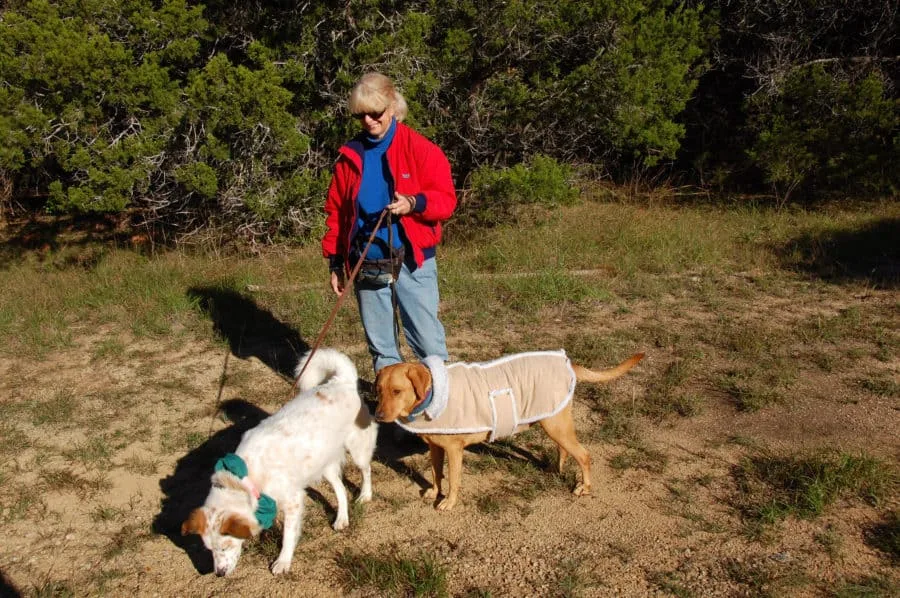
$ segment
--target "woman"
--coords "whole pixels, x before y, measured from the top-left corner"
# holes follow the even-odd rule
[[[365,257],[363,271],[355,285],[360,314],[375,372],[388,365],[402,361],[395,332],[393,309],[394,292],[406,339],[414,354],[420,359],[430,355],[448,359],[444,329],[438,317],[439,301],[435,249],[441,238],[441,223],[452,215],[457,203],[449,162],[439,147],[402,123],[408,112],[407,103],[389,78],[379,73],[363,75],[351,91],[348,106],[353,117],[358,121],[363,131],[340,149],[325,204],[327,231],[322,241],[323,254],[329,261],[332,288],[337,295],[343,292],[347,276],[358,261],[383,211],[388,210]],[[389,283],[395,272],[395,285]],[[389,265],[393,258],[394,272]]]

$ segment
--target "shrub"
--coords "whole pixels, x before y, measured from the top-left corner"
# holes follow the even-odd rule
[[[486,167],[480,168],[473,173],[470,183],[474,205],[466,207],[479,225],[492,226],[514,220],[517,205],[534,204],[544,206],[569,205],[575,202],[578,196],[577,190],[572,184],[574,172],[572,167],[547,156],[537,155],[527,162],[512,167],[495,169]]]
[[[211,0],[200,5],[182,0],[72,1],[32,0],[6,3],[0,23],[0,181],[9,180],[14,191],[0,195],[4,203],[26,188],[48,198],[50,208],[60,213],[125,211],[186,236],[203,228],[224,226],[254,240],[301,235],[315,227],[337,147],[359,128],[346,114],[346,92],[363,71],[379,70],[393,77],[410,102],[409,123],[444,148],[460,181],[483,164],[500,172],[479,172],[473,180],[492,200],[482,219],[490,223],[508,218],[513,204],[542,204],[571,201],[575,191],[565,188],[570,175],[557,161],[650,165],[674,156],[684,129],[677,119],[694,87],[705,36],[700,31],[700,10],[665,0],[644,0],[548,2],[533,0],[499,3],[485,0],[405,3],[351,0],[337,12],[327,3],[245,5]]]
[[[775,186],[777,194],[782,201],[789,200],[794,190],[808,190],[814,186],[837,189],[851,187],[858,191],[878,193],[900,189],[900,178],[894,164],[900,148],[900,138],[896,134],[900,119],[900,100],[890,97],[883,76],[876,70],[857,80],[827,72],[821,63],[809,67],[796,69],[787,76],[780,93],[771,98],[751,102],[750,109],[755,113],[754,126],[758,131],[757,141],[749,151],[750,156],[766,174],[767,180]]]

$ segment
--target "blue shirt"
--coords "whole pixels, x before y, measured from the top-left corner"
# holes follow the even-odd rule
[[[388,131],[381,139],[366,136],[363,141],[363,161],[361,181],[357,199],[357,231],[355,239],[357,254],[362,251],[382,211],[393,199],[393,181],[385,155],[393,139],[396,128],[396,120],[392,118]],[[389,233],[386,214],[365,259],[385,259],[389,257]],[[396,250],[403,245],[397,224],[398,216],[389,215],[392,220],[393,245]]]

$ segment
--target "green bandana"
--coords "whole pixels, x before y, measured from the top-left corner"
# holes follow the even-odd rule
[[[262,529],[268,529],[273,525],[277,510],[276,501],[271,497],[265,494],[260,494],[257,508],[254,514]],[[229,453],[215,463],[215,472],[223,470],[233,474],[240,479],[246,478],[248,471],[246,464],[241,457],[233,453]]]

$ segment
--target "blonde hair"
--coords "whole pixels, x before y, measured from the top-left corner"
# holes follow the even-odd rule
[[[392,106],[397,122],[402,122],[408,113],[408,105],[402,94],[398,91],[390,78],[380,73],[371,72],[362,76],[350,92],[348,104],[351,113],[374,112],[380,112]]]

